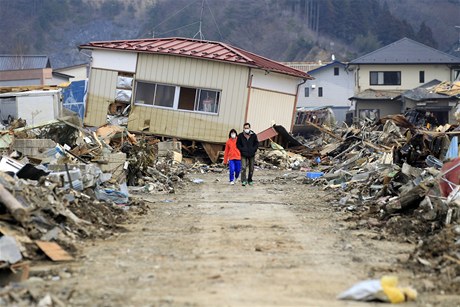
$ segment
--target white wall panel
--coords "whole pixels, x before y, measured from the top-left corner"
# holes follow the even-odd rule
[[[117,71],[130,72],[134,73],[136,69],[137,53],[116,51],[98,50],[97,49],[92,51],[92,56],[93,60],[92,65],[93,68],[97,68]]]

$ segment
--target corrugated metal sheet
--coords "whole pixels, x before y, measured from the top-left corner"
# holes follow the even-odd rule
[[[88,95],[88,101],[86,115],[84,122],[88,125],[93,126],[99,126],[105,124],[107,119],[108,106],[115,98],[117,80],[118,72],[96,69],[92,69]]]
[[[312,78],[306,73],[244,50],[221,42],[208,41],[185,38],[153,38],[151,39],[123,40],[119,41],[110,41],[92,42],[80,46],[80,48],[87,49],[106,49],[132,51],[143,53],[165,54],[188,57],[197,58],[243,65],[280,73],[306,79]]]
[[[48,56],[36,55],[23,55],[19,56],[15,55],[0,55],[0,71],[16,70],[37,69],[51,68],[50,62]]]
[[[257,133],[275,124],[284,126],[290,129],[292,121],[293,112],[295,103],[295,96],[286,94],[272,92],[253,88],[251,90],[247,121],[251,124],[252,129]]]

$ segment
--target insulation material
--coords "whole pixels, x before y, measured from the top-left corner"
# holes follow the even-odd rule
[[[118,76],[117,81],[117,88],[124,89],[131,89],[132,91],[133,79],[132,77]]]
[[[116,96],[115,100],[117,101],[129,103],[131,100],[132,92],[131,90],[127,90],[117,89],[116,92]]]

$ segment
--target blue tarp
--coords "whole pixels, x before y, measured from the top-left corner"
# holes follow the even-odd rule
[[[74,81],[66,88],[62,90],[63,98],[63,106],[68,109],[78,114],[80,118],[84,119],[85,109],[85,104],[87,89],[87,80],[83,80],[79,81]]]

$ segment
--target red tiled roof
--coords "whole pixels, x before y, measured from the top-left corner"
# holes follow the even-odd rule
[[[116,41],[108,41],[92,42],[78,46],[82,49],[106,49],[130,51],[144,53],[150,53],[174,55],[220,61],[248,66],[306,79],[314,79],[306,73],[284,65],[277,62],[224,43],[185,38],[152,38],[150,39],[120,40]]]

